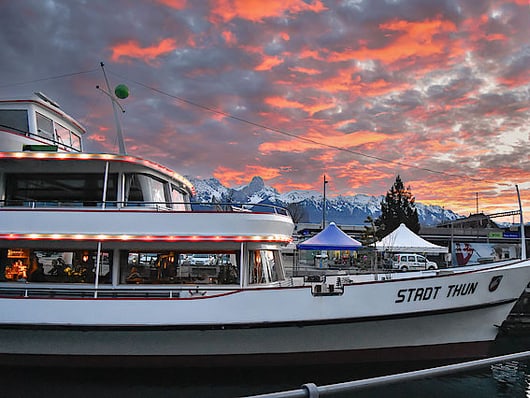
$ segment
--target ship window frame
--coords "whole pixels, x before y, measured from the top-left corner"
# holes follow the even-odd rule
[[[213,250],[198,252],[180,248],[171,248],[167,249],[154,249],[150,250],[142,249],[137,250],[133,249],[120,251],[119,284],[157,284],[162,285],[173,284],[216,285],[214,284],[235,285],[240,285],[240,250],[223,251]],[[208,255],[211,259],[211,263],[205,264],[194,264],[191,258],[195,255]],[[127,278],[134,272],[140,274],[133,279]]]
[[[0,109],[0,126],[16,131],[23,134],[28,135],[29,133],[29,112],[25,109]]]
[[[100,206],[103,198],[104,174],[100,173],[5,173],[5,203],[9,206],[36,206],[40,207],[73,206]],[[117,198],[118,173],[110,173],[108,177],[106,199],[106,206],[116,204]],[[82,187],[79,182],[86,182]],[[93,192],[98,195],[87,195]]]
[[[249,258],[249,268],[250,284],[264,284],[281,281],[285,276],[280,254],[278,250],[264,249],[258,250],[251,250]]]
[[[125,174],[124,206],[154,206],[158,208],[171,208],[170,204],[171,202],[170,195],[168,191],[168,181],[167,181],[148,173],[133,172]],[[156,194],[162,195],[162,198],[155,198]],[[133,200],[131,200],[131,194],[132,192]],[[140,193],[141,197],[136,195]]]
[[[67,148],[71,148],[71,131],[67,128],[59,123],[54,123],[55,127],[55,131],[57,142]]]
[[[71,147],[76,150],[81,151],[81,145],[82,141],[80,136],[75,133],[76,132],[71,131],[70,140],[71,138]]]
[[[187,193],[174,184],[170,184],[170,193],[172,205],[172,209],[179,211],[187,211],[188,207],[187,205],[189,201]]]
[[[33,283],[61,284],[94,283],[98,250],[92,248],[76,248],[60,247],[56,248],[36,247],[20,248],[15,246],[0,250],[0,282],[25,281]],[[100,263],[98,284],[111,285],[113,272],[113,250],[105,250],[100,252]],[[16,265],[16,273],[13,269],[14,263],[21,263]]]
[[[48,117],[37,111],[35,113],[37,129],[38,136],[54,141],[54,124],[52,119]]]

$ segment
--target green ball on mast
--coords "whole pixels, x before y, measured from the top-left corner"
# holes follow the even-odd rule
[[[129,89],[126,85],[122,84],[120,84],[116,86],[114,91],[117,98],[122,99],[124,99],[128,97],[129,95]]]

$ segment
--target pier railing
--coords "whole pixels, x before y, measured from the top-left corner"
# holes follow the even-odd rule
[[[335,394],[388,385],[428,378],[443,376],[460,372],[476,370],[485,367],[503,363],[510,363],[511,361],[522,360],[530,358],[530,351],[521,352],[454,364],[414,371],[365,379],[346,382],[322,386],[318,386],[313,383],[309,383],[302,385],[299,389],[272,393],[249,396],[245,398],[314,398],[328,396]]]

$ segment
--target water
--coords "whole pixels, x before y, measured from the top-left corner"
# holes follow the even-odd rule
[[[44,368],[35,367],[19,368],[0,367],[0,396],[4,398],[21,397],[117,398],[121,397],[134,398],[165,398],[236,397],[297,389],[304,383],[314,383],[319,386],[408,370],[403,368],[387,369],[348,366],[332,367],[321,367],[280,369],[194,370],[190,371],[179,369],[114,369]],[[503,397],[509,398],[530,397],[530,360],[511,363],[505,371],[489,367],[476,371],[414,381],[333,395],[334,398],[354,397],[359,398],[391,397],[396,398],[426,397],[435,398],[464,397],[468,398]],[[496,342],[491,352],[495,355],[530,350],[530,335],[502,337]]]

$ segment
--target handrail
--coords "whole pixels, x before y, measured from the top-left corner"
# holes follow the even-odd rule
[[[271,213],[290,216],[288,209],[277,205],[262,203],[212,202],[165,202],[143,201],[107,201],[103,202],[100,200],[73,201],[51,200],[44,201],[26,200],[0,200],[0,208],[29,208],[33,209],[78,208],[94,208],[111,211],[135,208],[144,208],[166,212],[203,212],[226,213]],[[179,210],[178,206],[189,208],[192,210]]]
[[[51,144],[55,144],[75,153],[80,153],[82,150],[66,143],[58,136],[56,140],[52,137],[48,137],[37,134],[32,132],[19,129],[18,128],[3,124],[0,124],[0,128],[8,129],[13,133],[21,136],[28,137],[35,140],[43,142],[47,142]]]
[[[469,371],[500,363],[530,358],[530,350],[516,353],[459,363],[426,369],[383,376],[327,385],[318,387],[313,383],[304,384],[300,389],[273,393],[249,396],[244,398],[313,398],[330,395],[343,392],[355,391],[373,387],[377,387],[405,382],[415,380],[446,375],[465,371]]]
[[[55,298],[93,298],[96,291],[99,298],[179,298],[181,292],[206,291],[216,294],[241,289],[238,284],[218,286],[203,285],[197,284],[169,284],[162,286],[149,286],[141,285],[137,287],[136,285],[105,286],[99,285],[97,289],[93,286],[81,286],[77,285],[55,287],[43,285],[27,283],[18,285],[0,285],[0,297],[22,297],[29,298],[33,297],[38,298],[46,297]]]

